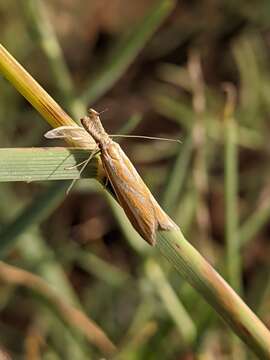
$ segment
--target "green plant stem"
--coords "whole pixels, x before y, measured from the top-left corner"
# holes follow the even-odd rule
[[[242,291],[241,270],[241,260],[238,231],[238,205],[237,201],[238,197],[237,195],[238,191],[238,181],[237,177],[238,171],[238,164],[237,157],[238,159],[237,148],[237,131],[235,121],[233,117],[225,119],[225,206],[226,220],[225,230],[227,253],[227,266],[229,283],[240,295]]]
[[[242,265],[238,232],[238,159],[237,136],[237,126],[234,117],[234,96],[235,90],[231,85],[227,85],[228,96],[226,105],[225,106],[224,117],[225,137],[224,144],[225,150],[224,158],[225,180],[225,229],[226,249],[227,253],[226,260],[228,280],[230,284],[238,294],[242,295]],[[231,339],[232,358],[236,360],[244,359],[245,355],[242,347],[237,338],[233,335]]]
[[[249,216],[249,217],[242,225],[239,230],[239,236],[240,246],[244,246],[248,244],[250,240],[254,238],[257,233],[266,225],[269,220],[270,216],[270,207],[269,203],[267,204],[261,208],[255,210],[253,214]]]
[[[169,281],[156,260],[152,258],[149,261],[149,256],[145,257],[149,250],[149,247],[146,243],[134,229],[124,213],[122,208],[107,191],[105,195],[109,205],[128,242],[135,251],[146,259],[145,264],[148,277],[152,280],[156,290],[161,295],[161,299],[165,307],[178,328],[181,335],[184,340],[185,344],[190,344],[195,341],[196,335],[196,330],[193,322],[187,313],[183,305],[171,286]],[[152,273],[150,270],[154,269]],[[171,308],[170,305],[174,305]]]
[[[157,248],[186,280],[195,288],[230,326],[238,335],[260,359],[270,359],[270,332],[266,327],[216,271],[211,266],[188,242],[180,231],[158,231]]]

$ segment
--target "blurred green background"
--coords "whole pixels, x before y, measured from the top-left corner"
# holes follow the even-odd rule
[[[181,139],[183,144],[142,140],[121,140],[121,144],[160,203],[182,229],[189,240],[227,280],[266,324],[270,325],[269,231],[268,220],[270,216],[269,151],[270,73],[269,69],[270,19],[270,1],[202,1],[140,0],[127,2],[123,0],[47,0],[0,0],[0,20],[1,42],[65,110],[76,120],[85,114],[88,106],[104,112],[101,117],[108,133],[124,133]],[[0,183],[0,253],[6,262],[40,276],[57,291],[60,299],[75,306],[98,324],[119,349],[115,359],[251,359],[252,355],[242,343],[234,338],[231,331],[193,289],[178,276],[169,265],[138,237],[114,202],[94,180],[80,180],[68,196],[64,193],[69,183]],[[28,281],[23,286],[1,279],[0,295],[0,359],[103,359],[102,346],[94,346],[74,317],[68,322],[52,300]],[[0,77],[0,95],[1,147],[27,147],[63,145],[60,141],[50,142],[42,136],[49,128],[40,116],[10,84]]]

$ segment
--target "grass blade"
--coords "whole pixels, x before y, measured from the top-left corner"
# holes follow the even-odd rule
[[[57,313],[61,315],[61,317],[73,327],[80,329],[89,341],[94,344],[103,352],[110,354],[114,353],[116,349],[115,345],[110,340],[100,328],[82,312],[64,301],[62,299],[55,291],[52,287],[51,287],[40,277],[22,269],[17,268],[0,261],[0,276],[1,280],[8,283],[8,284],[24,286],[41,295],[47,299],[51,305],[55,308]]]
[[[225,150],[224,158],[225,180],[225,232],[227,256],[227,262],[228,281],[238,294],[242,294],[242,275],[241,258],[238,231],[238,160],[237,137],[237,129],[234,117],[235,95],[236,96],[234,87],[230,84],[226,84],[225,90],[227,93],[227,102],[225,106],[224,113],[225,130],[224,133],[225,138],[224,142]],[[244,353],[243,349],[235,336],[232,336],[231,343],[233,359],[244,359]]]
[[[69,184],[69,181],[65,182],[57,182],[51,187],[49,191],[45,191],[45,193],[40,195],[36,200],[25,209],[17,217],[14,221],[3,227],[0,232],[0,256],[3,258],[12,248],[17,240],[18,236],[29,227],[35,224],[38,224],[52,212],[61,202],[64,196],[65,191]]]
[[[90,79],[89,84],[81,96],[82,100],[87,103],[92,103],[105,93],[122,75],[144,46],[149,39],[172,10],[175,4],[175,0],[158,0],[153,8],[136,27],[132,30],[130,34],[120,41],[116,47],[108,57],[108,60],[93,79]]]
[[[152,282],[156,289],[166,308],[172,319],[175,323],[181,336],[186,344],[191,344],[195,340],[196,336],[196,328],[191,318],[187,312],[185,308],[176,295],[173,289],[170,285],[161,268],[154,260],[149,259],[145,264],[145,267],[147,275]]]
[[[233,98],[235,90],[229,84],[226,88],[228,92],[228,98],[225,110],[224,127],[225,125],[225,165],[224,163],[225,171],[225,197],[226,227],[225,231],[227,251],[227,260],[228,278],[231,285],[237,292],[241,293],[242,286],[241,281],[241,260],[239,250],[240,250],[238,234],[238,204],[237,200],[238,186],[238,180],[237,176],[238,172],[237,136],[237,130],[235,120],[233,117],[233,110],[234,104],[230,103],[236,99]]]
[[[264,199],[267,200],[264,204],[255,210],[254,213],[249,216],[242,225],[239,230],[239,236],[240,246],[244,246],[248,244],[250,240],[254,238],[263,227],[268,223],[270,216],[270,207],[268,197]]]
[[[168,213],[171,213],[176,201],[179,197],[179,195],[182,189],[187,172],[188,165],[191,159],[193,145],[192,140],[193,140],[191,131],[183,143],[179,148],[179,153],[174,163],[173,168],[170,172],[168,177],[166,189],[164,193],[162,202],[164,207]]]
[[[37,181],[64,180],[82,178],[97,178],[97,158],[92,158],[86,170],[81,173],[79,168],[76,165],[88,159],[90,154],[89,150],[59,147],[60,148],[20,148],[0,149],[0,182],[13,181],[24,181],[28,182]]]

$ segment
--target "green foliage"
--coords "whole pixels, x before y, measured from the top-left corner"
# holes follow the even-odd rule
[[[156,251],[145,244],[133,228],[112,196],[90,181],[80,182],[67,197],[66,191],[71,179],[78,177],[99,179],[100,164],[98,158],[93,158],[83,175],[75,165],[90,156],[86,149],[44,148],[43,130],[35,111],[25,105],[7,82],[0,78],[0,118],[1,124],[0,185],[0,254],[4,261],[41,277],[56,291],[62,300],[74,306],[96,322],[118,346],[117,359],[183,359],[189,356],[222,358],[226,353],[233,359],[252,357],[250,348],[262,358],[269,359],[269,335],[258,320],[231,291],[223,292],[224,283],[216,274],[208,275],[204,260],[185,237],[204,255],[265,322],[269,313],[270,278],[266,240],[268,234],[266,226],[270,216],[268,176],[268,126],[270,77],[268,48],[265,39],[269,17],[265,0],[256,5],[221,1],[218,8],[205,2],[200,5],[175,4],[172,0],[159,0],[119,35],[115,29],[111,31],[109,52],[92,51],[91,65],[86,53],[82,66],[76,69],[76,59],[83,50],[84,39],[90,39],[90,29],[83,27],[83,19],[89,9],[80,9],[82,22],[73,23],[74,33],[80,33],[78,47],[63,37],[71,12],[64,19],[44,1],[26,0],[19,4],[11,0],[9,6],[1,2],[0,9],[12,26],[3,30],[3,42],[11,51],[77,121],[88,105],[97,102],[101,110],[109,104],[109,115],[114,133],[129,133],[145,127],[152,136],[159,127],[173,138],[182,138],[182,145],[128,142],[132,160],[145,167],[143,172],[149,186],[165,209],[185,231],[175,234],[159,233]],[[46,298],[21,289],[21,283],[1,285],[1,351],[6,350],[16,357],[27,356],[36,348],[42,358],[93,359],[101,357],[105,349],[93,344],[74,322],[64,321],[60,311]],[[6,74],[1,63],[1,71],[46,119],[35,93],[29,92],[12,72]],[[226,118],[226,101],[221,84],[225,80],[233,80],[236,92],[236,105]],[[235,340],[230,329],[223,326],[212,307],[249,346]],[[73,119],[59,111],[59,118],[73,125]],[[201,55],[194,64],[193,52],[186,51],[186,45]],[[95,24],[101,16],[92,16],[91,23]],[[194,288],[178,277],[178,271]],[[110,28],[108,17],[102,30]],[[113,13],[110,7],[104,19]],[[211,308],[202,300],[202,296],[211,304]],[[51,185],[48,181],[64,179]],[[54,117],[49,122],[55,127]],[[22,287],[32,290],[29,284]],[[107,214],[112,211],[113,219]]]

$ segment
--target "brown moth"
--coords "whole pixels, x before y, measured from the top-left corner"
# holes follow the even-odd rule
[[[92,109],[89,109],[88,116],[83,117],[81,120],[82,125],[95,141],[100,151],[102,163],[106,174],[113,188],[119,202],[131,223],[141,236],[152,246],[156,244],[156,230],[178,230],[179,228],[161,208],[140,176],[118,143],[114,142],[105,131],[99,117],[99,113]]]

